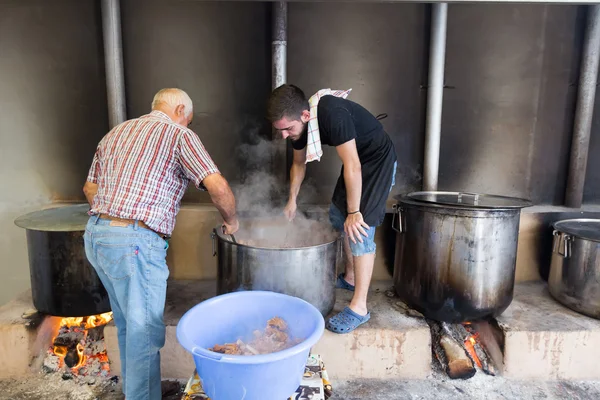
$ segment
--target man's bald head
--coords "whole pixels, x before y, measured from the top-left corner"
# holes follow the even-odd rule
[[[174,122],[187,127],[191,123],[193,116],[193,104],[191,99],[184,90],[174,88],[165,88],[156,93],[152,102],[152,110],[158,110],[163,112],[169,116]]]

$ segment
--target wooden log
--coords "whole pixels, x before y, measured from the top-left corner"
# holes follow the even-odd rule
[[[466,353],[473,363],[479,367],[486,374],[494,376],[498,374],[498,369],[494,364],[494,360],[490,355],[482,341],[480,339],[480,335],[476,328],[481,326],[481,324],[475,325],[473,324],[466,327],[461,324],[453,324],[442,322],[441,326],[444,332],[454,338],[465,349]],[[469,339],[471,337],[475,338],[475,342],[471,343]]]
[[[503,354],[502,350],[503,344],[503,336],[500,328],[486,321],[479,321],[472,324],[479,336],[478,338],[493,370],[490,368],[490,374],[499,375],[503,369]]]
[[[483,325],[470,324],[466,327],[461,325],[461,327],[451,327],[457,334],[461,336],[466,334],[464,343],[468,353],[471,358],[484,373],[494,376],[498,374],[498,368],[496,368],[495,363],[482,339],[481,332],[476,328]]]
[[[433,321],[428,321],[430,324],[432,335],[433,352],[443,368],[451,379],[470,379],[476,372],[473,362],[467,355],[462,343],[456,340],[453,336],[449,334],[447,330],[443,325]]]
[[[448,376],[452,379],[467,379],[472,377],[476,372],[472,362],[465,352],[463,347],[458,342],[448,335],[443,335],[440,340],[440,344],[444,350],[448,362],[447,369]]]
[[[104,329],[105,325],[100,325],[102,326],[99,326],[88,329],[87,336],[87,341],[96,341],[100,340],[104,338]]]

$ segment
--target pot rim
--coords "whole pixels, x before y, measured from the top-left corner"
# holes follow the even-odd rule
[[[491,194],[474,193],[457,191],[416,191],[395,196],[394,197],[395,200],[410,203],[420,204],[435,207],[460,209],[469,210],[511,210],[520,209],[532,206],[533,204],[530,200],[516,197]],[[463,203],[459,204],[455,203],[440,201],[415,199],[414,196],[425,194],[431,194],[453,196],[460,196],[458,195],[480,197],[484,199],[500,199],[512,202],[512,205],[479,205]]]
[[[232,245],[237,246],[260,250],[279,251],[294,251],[301,250],[314,249],[330,245],[337,242],[342,239],[342,234],[338,232],[335,233],[336,237],[335,239],[328,242],[312,246],[296,247],[283,248],[273,247],[263,247],[253,246],[235,242],[229,238],[223,233],[221,228],[223,224],[220,224],[213,228],[212,234],[216,236],[220,239]]]
[[[600,228],[600,219],[594,218],[572,218],[570,219],[559,220],[552,223],[553,229],[557,231],[579,239],[592,241],[593,242],[600,243],[600,231],[599,236],[595,238],[590,236],[574,233],[569,229],[564,227],[556,226],[563,224],[571,222],[597,222]]]
[[[460,211],[487,212],[502,212],[511,211],[520,213],[523,207],[516,207],[512,206],[502,207],[491,207],[477,206],[465,205],[461,206],[457,205],[443,204],[415,200],[409,197],[408,194],[402,194],[394,197],[397,202],[397,206],[404,204],[412,205],[426,208],[437,209],[442,209]]]

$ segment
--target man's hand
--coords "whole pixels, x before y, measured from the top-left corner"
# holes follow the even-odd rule
[[[289,221],[291,221],[295,218],[297,210],[297,205],[295,201],[291,200],[289,200],[284,210],[284,214]]]
[[[239,229],[239,222],[237,218],[236,217],[234,221],[231,225],[226,222],[223,223],[223,230],[224,234],[231,235],[235,234]]]
[[[361,212],[353,214],[349,214],[344,224],[344,230],[345,232],[353,243],[356,244],[357,240],[361,243],[363,243],[362,235],[366,237],[368,236],[365,230],[370,228],[364,221]]]

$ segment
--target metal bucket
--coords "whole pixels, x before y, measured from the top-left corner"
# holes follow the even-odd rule
[[[331,232],[329,239],[313,245],[282,248],[263,247],[259,242],[249,246],[242,230],[233,238],[223,233],[219,225],[212,233],[213,247],[213,255],[217,256],[218,271],[217,286],[218,294],[247,290],[256,290],[271,291],[301,298],[314,306],[325,316],[331,312],[335,303],[336,266],[341,254],[341,238],[339,234]],[[315,235],[318,229],[330,231],[332,227],[315,222]],[[253,243],[261,240],[260,235],[254,237]]]
[[[26,230],[33,304],[38,311],[52,315],[66,317],[80,317],[101,314],[111,310],[108,295],[97,274],[86,258],[83,236],[88,218],[87,212],[90,207],[86,204],[54,208],[30,213],[15,220],[16,225]]]
[[[393,225],[398,232],[394,276],[394,286],[399,296],[409,305],[434,320],[456,323],[498,316],[512,303],[520,216],[520,209],[531,204],[526,200],[478,194],[450,192],[418,192],[398,197]]]
[[[548,283],[550,293],[554,299],[573,310],[596,319],[600,319],[600,219],[572,219],[557,222],[553,224],[554,230],[554,238],[550,272]]]

